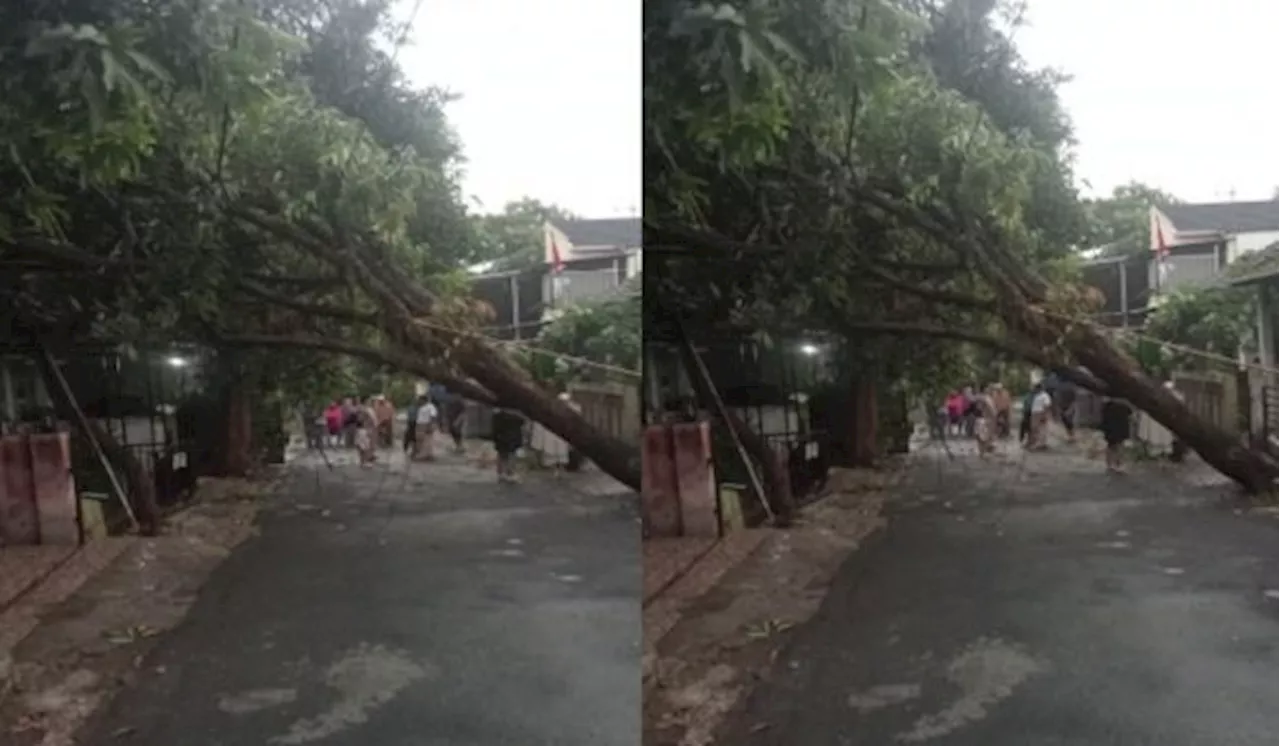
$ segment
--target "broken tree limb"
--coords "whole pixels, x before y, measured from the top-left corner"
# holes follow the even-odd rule
[[[695,373],[699,384],[698,388],[703,395],[711,401],[717,414],[727,425],[735,450],[748,476],[751,486],[767,517],[771,522],[776,520],[775,512],[770,505],[770,501],[753,462],[744,445],[736,423],[731,421],[731,414],[725,405],[703,360],[691,343],[682,324],[677,321],[676,326],[679,337],[680,351],[687,367]]]
[[[382,311],[382,328],[406,356],[428,360],[445,360],[491,393],[506,406],[517,409],[558,436],[608,474],[632,489],[640,489],[641,471],[638,443],[628,442],[602,432],[536,382],[489,341],[415,325],[414,319],[431,318],[438,304],[435,297],[386,257],[385,247],[370,239],[343,241],[340,234],[309,222],[305,228],[258,210],[233,208],[231,214],[249,225],[296,244],[353,281]]]
[[[104,447],[101,428],[94,427],[78,404],[70,387],[53,356],[45,346],[41,343],[36,361],[47,384],[47,388],[61,417],[74,423],[90,447],[108,479],[114,494],[121,504],[133,530],[139,531],[142,527],[137,513],[118,477]]]
[[[290,335],[246,334],[242,333],[229,335],[219,334],[217,338],[218,343],[230,346],[303,349],[332,352],[402,370],[432,381],[438,381],[469,400],[492,406],[498,403],[494,394],[478,384],[434,366],[424,365],[412,355],[339,340],[310,335]]]

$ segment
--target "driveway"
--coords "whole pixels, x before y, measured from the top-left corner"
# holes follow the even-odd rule
[[[186,620],[140,665],[148,671],[138,685],[121,693],[92,726],[89,744],[284,745],[309,743],[356,746],[631,746],[639,741],[640,576],[639,529],[634,497],[592,494],[575,489],[574,479],[541,479],[514,486],[496,484],[493,473],[455,459],[406,469],[402,460],[363,471],[342,454],[331,471],[305,458],[261,521],[261,534],[239,549],[210,579]]]
[[[1221,496],[1221,488],[1194,487],[1165,473],[1106,476],[1099,462],[1061,453],[1012,455],[994,464],[932,451],[921,456],[906,494],[891,507],[890,526],[842,567],[818,616],[797,631],[767,678],[732,717],[719,743],[736,746],[936,744],[940,746],[1207,746],[1254,746],[1277,742],[1277,533],[1275,515],[1258,515]]]

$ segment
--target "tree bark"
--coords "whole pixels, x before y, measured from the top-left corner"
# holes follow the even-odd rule
[[[879,459],[878,424],[878,409],[877,390],[874,380],[866,376],[856,376],[852,382],[851,400],[853,412],[853,466],[866,468],[874,467]]]
[[[345,243],[322,226],[294,224],[258,209],[240,209],[233,212],[238,219],[298,245],[347,276],[382,309],[380,324],[397,346],[429,362],[445,359],[494,395],[502,405],[512,407],[548,429],[624,485],[639,491],[641,483],[640,446],[605,434],[534,381],[487,340],[454,323],[433,323],[439,300],[388,259],[385,247],[353,241]]]
[[[226,417],[225,464],[227,477],[244,477],[248,475],[253,465],[253,426],[252,409],[244,381],[234,381],[229,387],[225,404]]]
[[[1068,337],[1067,346],[1079,362],[1107,384],[1111,394],[1124,399],[1162,424],[1179,440],[1196,451],[1208,463],[1252,493],[1264,493],[1274,486],[1277,475],[1277,463],[1265,454],[1249,448],[1225,430],[1197,416],[1158,382],[1145,375],[1133,360],[1112,345],[1110,341],[1093,328],[1083,327]]]
[[[626,441],[602,433],[581,415],[544,389],[500,352],[480,342],[464,344],[465,352],[459,355],[458,364],[472,378],[505,405],[516,409],[554,433],[609,475],[633,490],[639,490],[641,485],[640,444]]]

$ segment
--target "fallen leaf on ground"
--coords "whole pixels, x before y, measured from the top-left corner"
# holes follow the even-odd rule
[[[795,625],[787,620],[770,619],[761,623],[755,624],[748,627],[747,632],[748,637],[755,639],[767,638],[785,631]]]

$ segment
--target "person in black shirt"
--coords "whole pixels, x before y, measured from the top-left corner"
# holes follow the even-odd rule
[[[1106,444],[1106,465],[1109,472],[1116,473],[1122,472],[1122,449],[1124,444],[1130,437],[1130,432],[1132,411],[1129,405],[1120,398],[1107,397],[1102,405],[1101,418],[1101,428]]]
[[[494,409],[491,428],[497,459],[497,467],[499,482],[512,483],[517,481],[515,466],[516,454],[524,444],[524,418],[514,410],[499,407]]]

